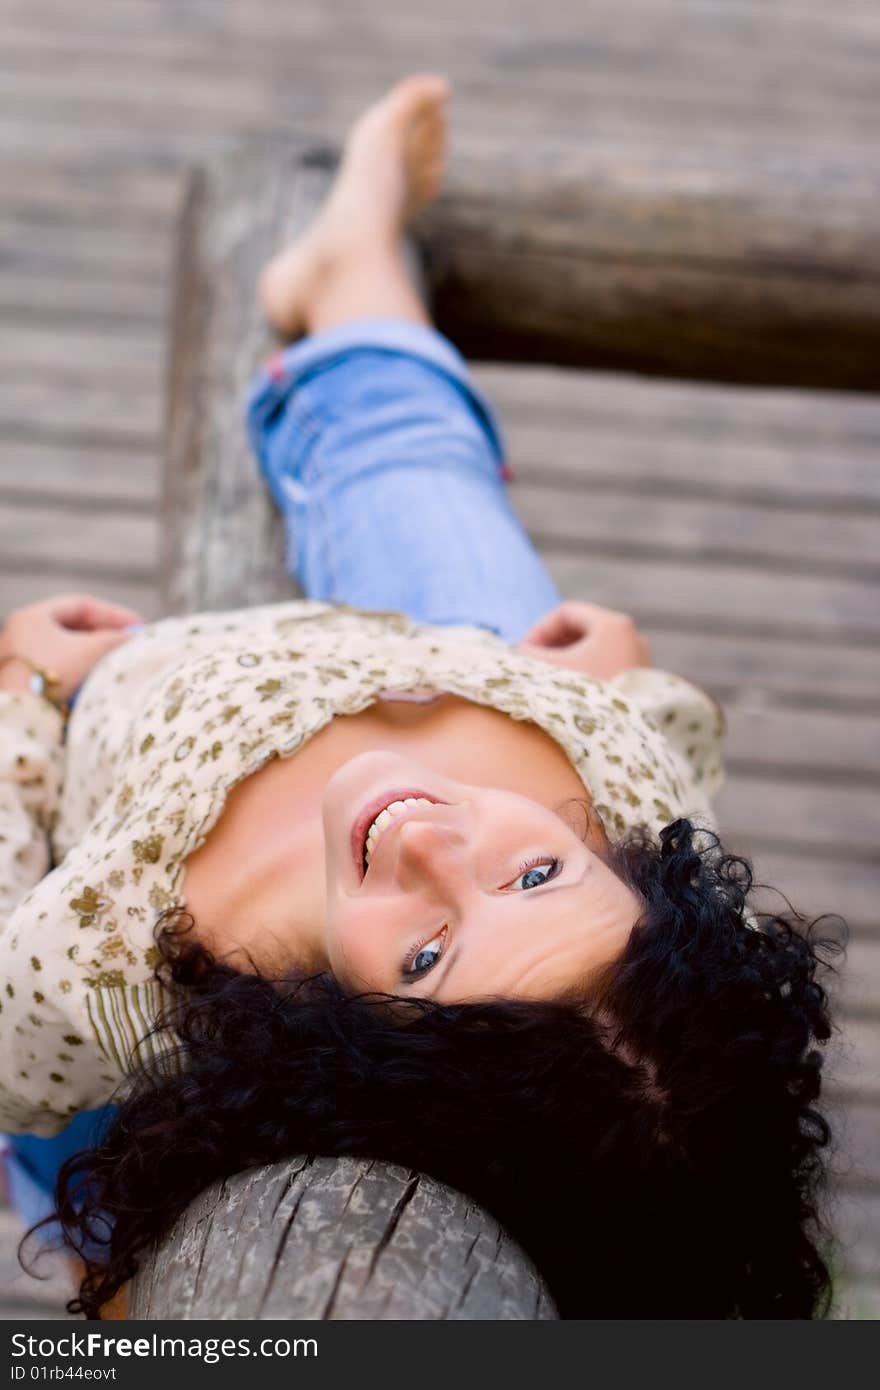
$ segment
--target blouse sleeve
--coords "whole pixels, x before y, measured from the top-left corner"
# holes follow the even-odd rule
[[[49,872],[51,856],[49,834],[58,805],[63,767],[63,722],[59,712],[33,694],[1,691],[0,696],[0,1124],[7,1129],[26,1128],[32,1110],[17,1044],[17,1016],[24,1001],[20,978],[23,953],[15,949],[15,939],[22,927],[16,909],[24,896]],[[65,1121],[59,1118],[53,1127]]]
[[[24,894],[47,873],[50,865],[49,832],[58,807],[63,759],[62,745],[63,723],[61,715],[47,702],[31,694],[0,691],[0,945],[11,913]]]
[[[695,790],[711,800],[724,783],[723,746],[726,722],[721,706],[702,689],[681,676],[655,668],[639,667],[619,673],[608,683],[637,703],[642,713],[658,730],[672,749]]]

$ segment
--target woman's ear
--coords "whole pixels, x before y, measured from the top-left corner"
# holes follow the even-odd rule
[[[572,797],[563,802],[555,808],[557,814],[569,825],[572,830],[589,848],[599,850],[608,848],[608,842],[601,820],[587,797]]]

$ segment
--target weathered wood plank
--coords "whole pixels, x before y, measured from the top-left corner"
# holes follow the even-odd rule
[[[814,918],[827,913],[840,913],[854,932],[880,934],[880,864],[841,862],[832,852],[812,850],[808,855],[793,854],[755,844],[752,860],[757,884],[767,885],[757,896],[764,910],[777,912],[785,907],[778,894],[783,892],[796,910],[807,917]]]
[[[5,442],[0,434],[0,506],[24,500],[33,505],[50,503],[56,509],[62,506],[92,509],[126,506],[140,510],[154,507],[159,491],[159,462],[153,449],[102,450],[81,447],[74,443],[43,444],[24,440]]]
[[[596,76],[607,84],[615,75],[621,81],[643,72],[674,85],[672,74],[652,71],[658,64],[653,45],[647,50],[643,34],[663,41],[669,61],[681,63],[673,79],[705,77],[708,63],[731,90],[736,87],[736,66],[730,62],[730,44],[744,45],[750,37],[764,40],[755,53],[755,73],[743,72],[741,87],[758,86],[757,74],[766,78],[783,37],[793,62],[813,63],[812,76],[837,75],[835,62],[846,65],[839,75],[842,88],[861,66],[868,95],[875,95],[868,80],[870,47],[866,53],[864,40],[877,36],[869,11],[850,1],[842,12],[840,28],[835,27],[828,12],[818,13],[802,0],[796,6],[798,24],[770,31],[758,6],[749,12],[732,0],[721,13],[709,6],[690,7],[689,23],[673,26],[658,23],[657,6],[643,0],[632,0],[629,12],[639,25],[622,27],[609,22],[608,6],[589,1],[576,12],[557,2],[542,12],[545,27],[525,44],[523,27],[510,24],[499,31],[498,18],[529,13],[516,4],[484,5],[479,13],[459,3],[441,12],[404,9],[384,19],[380,13],[362,31],[365,44],[378,40],[410,42],[428,35],[454,43],[456,19],[468,21],[468,38],[498,54],[500,67],[514,66],[532,52],[545,75],[570,68],[576,74],[585,55],[606,59]],[[271,54],[271,41],[284,32],[303,41],[328,38],[319,7],[303,5],[292,15],[279,17],[271,2],[249,5],[247,19],[233,8],[219,15],[212,8],[210,25],[195,26],[197,7],[190,0],[188,20],[175,42],[155,21],[166,12],[152,0],[146,5],[127,0],[123,15],[107,1],[93,5],[99,38],[117,58],[124,54],[121,44],[135,34],[146,43],[148,55],[170,62],[178,56],[200,58],[205,51],[229,54],[223,43],[233,35],[244,44],[250,37],[261,44],[260,53]],[[85,36],[65,23],[63,5],[7,5],[9,34],[16,47],[62,44],[61,53],[86,52]],[[341,26],[360,16],[353,5],[334,0],[334,21]],[[699,73],[691,71],[695,58],[705,64]],[[33,29],[35,10],[45,27]],[[590,27],[587,31],[583,17],[592,10]]]
[[[880,1009],[877,1017],[842,1016],[837,1019],[839,1033],[832,1042],[828,1056],[827,1073],[831,1087],[837,1091],[860,1097],[864,1100],[880,1105]],[[880,1226],[878,1226],[878,1241],[880,1241]]]
[[[874,788],[829,786],[826,782],[787,782],[769,772],[758,774],[735,773],[730,775],[715,802],[716,813],[731,845],[772,846],[802,852],[834,853],[842,862],[876,862],[878,841],[880,837],[880,801]]]
[[[398,1167],[364,1160],[294,1159],[275,1167],[251,1170],[207,1189],[190,1207],[158,1251],[133,1281],[128,1316],[155,1319],[192,1319],[231,1316],[253,1320],[548,1319],[556,1316],[532,1266],[497,1225],[462,1196]]]
[[[850,1098],[844,1107],[842,1102],[834,1100],[827,1107],[834,1137],[833,1165],[838,1185],[842,1190],[880,1189],[880,1105],[857,1098]]]
[[[880,792],[880,720],[874,715],[857,715],[850,711],[837,714],[763,705],[758,703],[729,701],[724,707],[727,721],[726,764],[737,772],[763,768],[765,774],[772,769],[783,779],[797,773],[814,780],[823,772],[840,784],[858,780],[873,784]]]
[[[541,12],[547,29],[539,36],[511,26],[500,37],[500,46],[546,53],[556,43],[568,54],[572,38],[601,45],[602,54],[627,53],[647,66],[656,58],[652,49],[646,53],[642,34],[664,38],[670,49],[694,57],[714,51],[719,59],[732,40],[764,39],[763,51],[784,40],[794,54],[820,38],[841,46],[876,35],[876,13],[868,0],[849,0],[840,9],[840,27],[833,23],[835,16],[817,0],[794,0],[787,8],[798,17],[798,24],[769,29],[760,0],[729,0],[721,13],[707,0],[699,0],[689,8],[688,22],[670,28],[664,12],[649,0],[631,0],[630,13],[640,21],[640,27],[615,25],[612,11],[596,0],[587,0],[583,8],[573,12],[565,0],[549,0]],[[451,0],[442,12],[405,8],[387,26],[405,34],[448,33],[450,21],[470,19],[469,35],[486,42],[499,39],[497,21],[502,17],[530,13],[509,0],[487,0],[476,14],[465,0]],[[148,36],[156,32],[156,20],[167,12],[161,0],[128,0],[121,12],[114,0],[93,0],[94,14],[99,17],[102,32]],[[180,41],[204,34],[207,39],[251,32],[246,15],[231,6],[218,20],[212,0],[186,0],[187,22]],[[73,35],[63,0],[6,0],[10,19],[21,25],[32,24],[36,13],[50,32]],[[322,12],[304,3],[300,11],[279,17],[280,32],[329,33],[329,24],[315,24]],[[274,0],[258,0],[253,6],[255,31],[273,36]],[[334,0],[334,20],[342,25],[361,15],[356,0]],[[196,22],[209,16],[216,23],[200,31]],[[584,15],[592,11],[593,26],[585,32]]]
[[[875,1031],[871,1033],[859,1033],[861,1048],[872,1055],[875,1073],[870,1083],[875,1088],[880,1086],[880,934],[869,935],[851,931],[844,960],[837,959],[838,976],[830,988],[834,1000],[852,1026]]]
[[[36,371],[51,371],[61,375],[77,373],[88,379],[100,379],[108,383],[119,381],[140,391],[158,393],[162,379],[161,352],[155,336],[147,337],[142,333],[127,333],[120,322],[112,334],[56,328],[52,330],[32,323],[20,323],[0,337],[0,368],[7,383],[16,376],[25,378]]]
[[[863,416],[849,409],[852,395],[843,393],[836,411],[841,438],[773,437],[772,421],[764,435],[757,389],[742,390],[742,409],[752,417],[752,430],[726,429],[721,407],[713,437],[686,418],[667,418],[659,405],[655,414],[644,401],[639,409],[634,406],[647,386],[630,378],[625,385],[634,404],[631,416],[617,418],[607,402],[594,414],[588,409],[560,418],[548,407],[518,407],[510,385],[504,393],[488,388],[487,393],[498,409],[515,478],[522,482],[559,485],[570,481],[586,488],[593,497],[599,490],[629,494],[633,511],[657,497],[713,499],[774,507],[780,511],[788,506],[827,508],[832,517],[858,509],[870,515],[880,509],[880,479],[876,465],[876,440],[866,441],[858,433]],[[572,373],[569,408],[575,400],[583,373]],[[856,439],[848,439],[843,431],[850,414]],[[524,375],[517,369],[512,386]],[[805,424],[811,413],[805,403]]]
[[[19,157],[22,148],[30,148],[41,161],[55,163],[80,158],[84,147],[89,149],[95,159],[115,162],[127,156],[134,161],[152,162],[169,156],[169,149],[184,168],[221,156],[232,148],[241,137],[228,132],[208,134],[183,126],[177,131],[152,131],[149,111],[142,110],[133,117],[104,123],[87,122],[81,119],[65,120],[62,115],[46,115],[45,111],[29,115],[17,112],[7,116],[0,115],[0,160]],[[28,267],[19,260],[18,265],[26,274]]]
[[[588,373],[537,365],[478,364],[475,377],[498,406],[511,428],[519,429],[534,420],[567,430],[587,427],[653,437],[662,451],[664,438],[676,440],[680,437],[712,446],[717,442],[748,443],[750,447],[803,449],[808,455],[829,445],[844,444],[848,451],[862,442],[872,450],[880,436],[880,400],[875,396],[842,391],[807,392],[780,388],[768,392],[741,385],[669,380],[657,381],[615,372]]]
[[[9,217],[8,210],[0,220],[0,265],[6,268],[13,267],[20,273],[41,273],[49,268],[69,272],[88,269],[110,280],[134,274],[143,282],[151,281],[158,286],[167,279],[169,247],[166,238],[149,229],[107,226],[81,227],[75,224],[57,225]]]
[[[639,51],[599,9],[590,13],[588,36],[583,31],[582,9],[567,18],[555,11],[539,41],[529,28],[530,15],[516,4],[494,25],[470,10],[462,22],[471,42],[454,47],[453,76],[472,51],[477,58],[475,79],[465,67],[460,98],[467,127],[492,124],[493,109],[500,105],[499,131],[511,130],[511,116],[521,123],[543,81],[560,81],[543,123],[556,139],[579,139],[584,125],[582,72],[589,63],[596,89],[590,104],[590,145],[614,137],[618,160],[640,135],[644,153],[667,164],[682,160],[682,145],[700,138],[717,160],[731,146],[740,164],[748,151],[754,168],[771,162],[773,157],[791,169],[791,152],[784,147],[798,138],[803,167],[814,168],[818,149],[833,140],[839,170],[842,140],[854,140],[872,124],[847,97],[859,88],[859,71],[869,71],[874,35],[868,19],[856,26],[849,1],[839,24],[800,24],[771,29],[754,13],[745,29],[691,9],[686,22],[658,28],[650,5],[632,28],[643,42]],[[318,8],[304,3],[286,18],[259,10],[247,19],[214,8],[209,16],[190,13],[178,38],[197,61],[189,83],[195,86],[206,56],[224,59],[233,51],[252,67],[283,69],[275,88],[267,82],[267,104],[276,120],[281,98],[300,84],[289,80],[291,51],[312,33],[324,34],[324,47],[309,51],[303,65],[321,70],[324,82],[312,101],[319,126],[326,131],[332,111],[350,94],[349,116],[366,94],[360,72],[373,73],[374,83],[424,61],[426,50],[444,55],[443,40],[460,25],[444,12],[433,21],[424,7],[360,16],[353,34],[358,43],[327,42],[326,18]],[[80,55],[109,31],[119,36],[118,56],[97,54],[111,68],[141,53],[155,70],[168,61],[168,46],[154,57],[147,45],[169,25],[166,11],[147,6],[134,26],[118,7],[103,8],[79,31]],[[709,94],[729,91],[736,102],[736,116],[712,120],[702,92],[696,105],[689,95],[701,81]],[[39,24],[37,36],[56,34],[71,44],[73,34],[63,12],[50,9],[53,25]],[[61,52],[53,67],[72,67],[78,54]],[[762,122],[767,140],[755,143],[753,129]],[[659,101],[650,92],[651,79],[661,78]],[[337,75],[329,64],[336,58],[349,65]],[[32,12],[18,14],[18,23],[36,23]],[[529,61],[529,82],[519,80],[523,63]],[[683,109],[675,119],[669,101]],[[248,47],[258,33],[261,47]]]
[[[154,578],[158,555],[158,528],[156,518],[139,511],[133,514],[123,511],[108,512],[83,508],[71,510],[29,505],[11,505],[0,503],[0,564],[8,570],[13,568],[75,573],[81,569],[91,574],[147,582]]]
[[[90,49],[77,48],[67,34],[55,44],[46,36],[43,54],[34,55],[22,33],[9,32],[10,59],[3,85],[12,109],[30,110],[48,61],[53,63],[59,105],[83,120],[117,109],[145,109],[157,129],[182,119],[184,91],[194,93],[193,120],[206,125],[223,120],[223,94],[228,90],[227,125],[231,111],[244,123],[269,122],[273,106],[280,121],[301,109],[299,94],[283,82],[287,55],[278,51],[279,33],[260,28],[256,13],[253,21],[213,46],[214,62],[205,63],[206,44],[170,54],[155,33],[146,33],[137,48],[96,28]],[[857,116],[869,117],[877,108],[869,54],[847,55],[834,74],[832,52],[823,60],[803,49],[803,80],[789,102],[776,104],[777,137],[803,138],[804,129],[815,125],[824,146],[831,136],[858,135]],[[647,111],[667,130],[687,131],[687,118],[697,108],[707,120],[741,119],[747,128],[767,127],[768,110],[754,107],[755,85],[731,81],[729,56],[714,75],[691,66],[686,82],[677,81],[656,62],[642,66],[637,78],[643,125]],[[299,63],[307,76],[320,64],[322,76],[339,103],[343,81],[368,81],[367,54],[381,84],[418,63],[419,35],[403,36],[397,23],[357,35],[365,52],[328,47],[325,34],[308,36],[298,13],[294,35]],[[462,47],[445,26],[430,39],[434,66],[455,74],[462,105],[473,107],[471,84],[482,76],[481,107],[491,127],[501,113],[510,113],[514,130],[525,126],[529,106],[510,86],[510,78],[521,69],[525,54],[521,46],[506,44],[500,34],[488,36],[496,51],[496,71],[488,69],[480,51]],[[582,97],[584,65],[596,56],[577,37],[553,51],[550,66],[529,68],[529,93],[532,104],[553,95],[558,99],[545,118],[549,129],[570,128]],[[594,62],[591,69],[592,109],[598,138],[636,125],[636,114],[613,105],[634,76]],[[833,100],[820,88],[819,76],[836,79]],[[116,68],[123,63],[129,91]],[[63,59],[76,61],[75,77]],[[237,61],[230,57],[230,44],[235,44]]]
[[[874,714],[880,682],[880,655],[872,644],[849,645],[839,641],[828,647],[825,642],[758,634],[738,624],[735,632],[714,629],[706,622],[695,631],[675,629],[675,619],[654,612],[647,628],[654,664],[684,674],[731,703],[740,702],[753,709],[785,703],[789,708],[846,709],[847,705]],[[686,625],[690,615],[684,614],[681,619]]]
[[[0,383],[0,440],[7,442],[20,439],[43,443],[74,443],[90,447],[126,449],[131,447],[157,449],[160,437],[161,409],[158,393],[129,394],[122,398],[120,392],[106,387],[99,381],[91,383],[82,379],[72,384],[58,373],[51,381],[21,381],[13,387]]]
[[[865,1018],[877,1017],[880,1013],[880,935],[870,936],[853,935],[848,944],[845,962],[842,967],[838,989],[838,995],[841,1007],[850,1015]],[[877,1156],[880,1163],[880,1148]]]
[[[4,189],[4,203],[7,213],[14,219],[23,213],[31,220],[55,220],[94,223],[97,218],[121,226],[132,225],[143,230],[150,226],[160,235],[176,214],[181,196],[183,173],[166,162],[158,161],[152,166],[143,161],[96,162],[86,150],[78,160],[53,165],[36,162],[33,158],[7,157],[0,161],[0,182]],[[46,36],[39,31],[36,36],[38,46],[43,49],[39,65],[42,77],[47,74]],[[11,54],[11,33],[4,22],[3,31],[3,52],[8,58]],[[90,50],[95,42],[93,36],[85,36]]]
[[[357,25],[360,50],[376,64],[384,56],[396,69],[409,62],[428,41],[437,62],[453,56],[463,76],[472,70],[467,58],[492,50],[500,75],[518,74],[530,56],[529,81],[541,92],[551,76],[560,84],[560,98],[579,96],[584,63],[591,62],[591,98],[599,110],[636,88],[655,118],[658,101],[711,110],[720,98],[735,102],[746,118],[768,118],[768,86],[776,98],[772,110],[783,124],[797,113],[803,119],[812,106],[833,116],[830,86],[844,108],[861,98],[875,105],[870,66],[872,31],[867,24],[857,29],[849,5],[841,30],[816,20],[788,27],[785,35],[787,60],[797,63],[797,82],[779,83],[780,46],[756,17],[744,28],[716,11],[710,24],[700,10],[690,10],[687,24],[655,28],[651,42],[642,38],[646,26],[651,33],[655,12],[650,5],[639,7],[640,23],[633,25],[643,44],[633,47],[598,7],[592,6],[589,37],[584,31],[583,13],[546,17],[543,34],[524,45],[522,25],[515,22],[517,6],[505,8],[505,22],[492,28],[471,9],[466,16],[469,43],[464,54],[456,47],[452,17],[422,10],[370,16],[371,22]],[[182,30],[178,49],[171,50],[156,21],[156,8],[144,10],[133,23],[128,3],[123,25],[110,9],[95,26],[98,58],[154,60],[167,70],[172,64],[201,59],[207,50],[229,69],[229,43],[266,68],[278,67],[277,42],[285,34],[301,46],[304,65],[327,54],[326,30],[312,6],[301,6],[287,19],[261,5],[249,8],[248,21],[227,12],[200,31]],[[63,23],[37,35],[57,58],[89,51]],[[27,29],[9,32],[14,52],[23,64],[27,55]],[[343,69],[356,57],[343,41],[326,55]],[[747,52],[755,70],[730,58],[738,51]],[[337,3],[333,14],[344,35],[345,15]],[[139,41],[133,55],[131,36],[136,33]]]
[[[108,64],[95,45],[72,72],[59,64],[52,78],[58,104],[71,113],[87,113],[155,106],[157,120],[176,128],[188,122],[197,126],[202,118],[228,124],[230,111],[234,111],[237,121],[245,122],[267,118],[268,99],[263,76],[240,62],[228,60],[217,67],[201,65],[195,83],[181,83],[172,69],[157,70],[129,50],[122,65],[116,68]],[[45,52],[35,63],[22,51],[18,60],[4,65],[2,106],[26,111],[34,100],[35,78],[45,73]]]
[[[668,110],[653,128],[647,110],[635,112],[619,107],[589,110],[589,146],[583,144],[585,116],[581,110],[550,107],[548,117],[536,131],[533,111],[523,108],[522,97],[511,98],[509,86],[472,83],[479,96],[457,105],[458,120],[469,131],[468,142],[484,159],[506,160],[512,143],[532,145],[538,163],[557,155],[560,147],[575,146],[600,176],[625,166],[651,172],[658,167],[674,169],[696,182],[721,170],[736,182],[744,169],[758,170],[755,139],[766,137],[768,128],[738,112],[736,123],[697,128],[691,111],[673,119]],[[81,111],[67,121],[46,103],[23,114],[17,106],[9,115],[0,114],[0,158],[17,157],[26,142],[42,160],[78,159],[86,146],[96,158],[114,161],[124,157],[151,162],[167,157],[171,145],[177,158],[192,164],[223,155],[255,130],[236,127],[232,118],[215,129],[205,120],[196,128],[165,129],[154,102],[130,111],[124,104],[101,113],[103,120]],[[289,66],[279,82],[261,133],[272,135],[282,128],[294,136],[316,139],[339,138],[358,112],[401,74],[401,65],[382,57],[371,75],[362,67],[324,78],[317,84],[310,73],[302,70],[291,84]],[[854,116],[844,127],[817,117],[807,137],[794,122],[779,125],[772,141],[760,150],[760,168],[765,177],[795,184],[799,178],[826,185],[841,177],[841,146],[846,143],[846,172],[860,179],[877,152],[868,125]],[[422,66],[424,49],[413,49],[408,68]],[[447,66],[455,77],[455,63]]]
[[[707,624],[711,631],[826,642],[830,644],[860,642],[876,643],[880,625],[876,585],[847,579],[763,573],[730,564],[690,563],[683,559],[670,563],[621,556],[618,561],[546,549],[542,555],[564,597],[590,597],[592,601],[631,612],[646,628],[670,624],[699,633]]]
[[[166,320],[165,293],[148,284],[143,286],[134,281],[116,282],[109,286],[97,273],[91,278],[77,274],[73,277],[58,274],[22,277],[13,271],[0,271],[0,308],[9,333],[14,335],[21,324],[39,324],[58,332],[58,328],[76,327],[112,334],[117,328],[125,334],[138,332],[157,344]]]
[[[745,504],[729,498],[691,500],[683,495],[668,499],[660,493],[634,501],[632,494],[590,489],[585,485],[556,487],[540,482],[514,482],[510,489],[511,500],[527,528],[540,547],[578,547],[594,555],[611,554],[688,560],[708,564],[739,564],[755,571],[853,576],[875,582],[880,576],[880,513],[875,517],[854,514],[842,515],[798,507],[791,499],[784,513],[757,503]]]

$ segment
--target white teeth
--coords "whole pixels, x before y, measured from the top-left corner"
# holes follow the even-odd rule
[[[382,831],[389,822],[415,805],[431,805],[435,804],[425,798],[413,797],[391,802],[374,820],[369,828],[365,843],[365,861],[369,864],[376,843]]]

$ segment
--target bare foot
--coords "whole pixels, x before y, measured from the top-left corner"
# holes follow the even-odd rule
[[[419,73],[396,83],[383,98],[366,109],[351,128],[345,142],[342,162],[327,200],[306,232],[267,264],[259,278],[258,297],[266,316],[281,335],[295,338],[304,328],[304,307],[318,280],[345,258],[395,246],[410,219],[438,193],[442,176],[446,142],[445,105],[451,90],[445,78]]]

